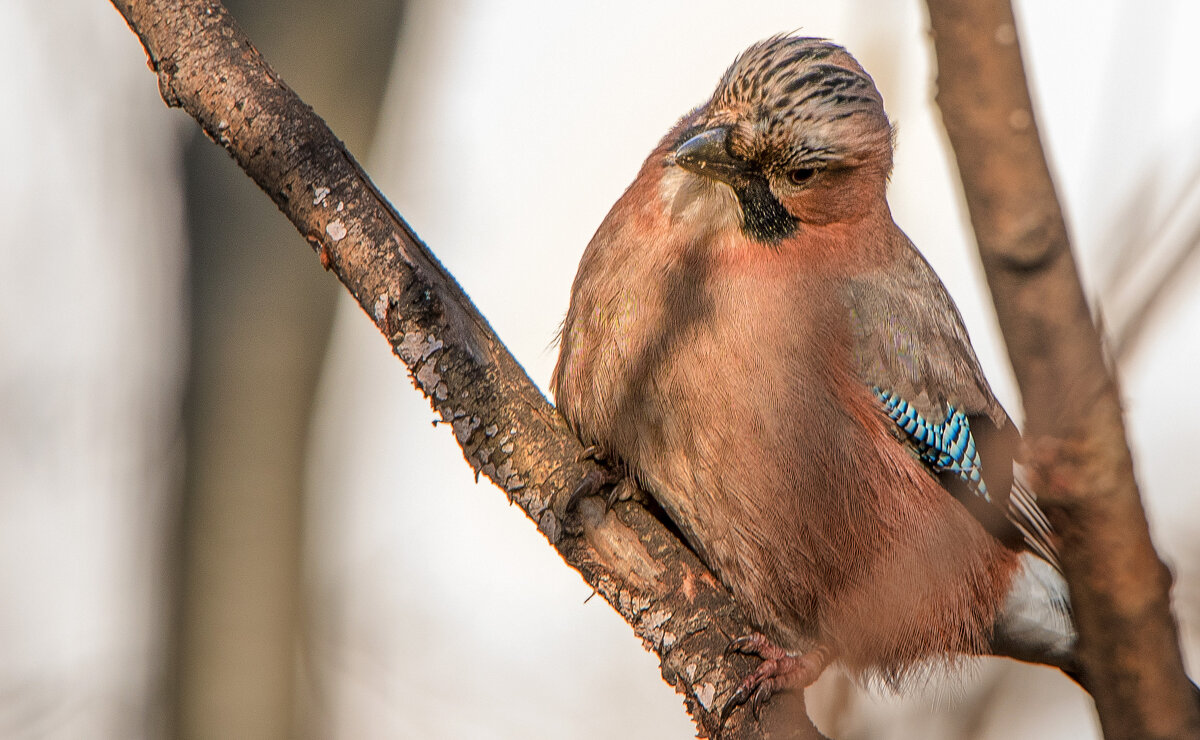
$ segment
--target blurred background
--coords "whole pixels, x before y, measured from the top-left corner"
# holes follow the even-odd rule
[[[533,525],[488,483],[476,484],[460,453],[376,331],[272,205],[188,117],[163,106],[139,43],[103,0],[6,0],[0,6],[0,224],[0,499],[0,738],[691,738],[692,724],[629,628],[548,547]],[[661,134],[708,94],[738,51],[780,30],[830,37],[847,46],[876,78],[900,134],[890,200],[898,222],[924,251],[956,297],[993,384],[1015,417],[1021,408],[990,308],[933,98],[934,71],[923,6],[918,0],[771,1],[733,11],[723,1],[559,3],[544,0],[231,1],[227,5],[278,72],[325,118],[480,307],[536,382],[546,389],[575,265],[591,234]],[[1154,539],[1176,574],[1175,604],[1190,665],[1200,660],[1200,488],[1188,463],[1200,438],[1200,398],[1192,388],[1200,362],[1200,260],[1192,258],[1200,231],[1200,99],[1191,93],[1200,64],[1200,4],[1176,0],[1022,1],[1016,8],[1042,132],[1090,293],[1110,337]],[[817,725],[837,738],[1094,738],[1090,701],[1057,672],[988,659],[899,697],[859,690],[831,671],[808,694]]]

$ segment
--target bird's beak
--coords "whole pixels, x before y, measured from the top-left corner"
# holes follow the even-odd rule
[[[705,131],[689,139],[675,151],[675,163],[693,173],[730,184],[741,175],[747,172],[751,166],[749,162],[736,158],[730,154],[727,145],[729,129],[725,127],[717,127]]]

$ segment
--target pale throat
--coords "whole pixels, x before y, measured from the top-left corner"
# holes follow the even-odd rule
[[[672,223],[672,228],[690,230],[696,236],[739,230],[743,217],[737,198],[730,187],[696,175],[678,166],[670,165],[665,168],[657,189],[665,212]]]

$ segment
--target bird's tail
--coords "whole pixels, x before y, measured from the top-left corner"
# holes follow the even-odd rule
[[[1037,502],[1037,496],[1029,487],[1027,481],[1028,474],[1022,466],[1014,464],[1014,475],[1012,487],[1008,502],[1007,518],[1021,533],[1030,550],[1049,563],[1061,574],[1062,571],[1057,548],[1051,525]]]

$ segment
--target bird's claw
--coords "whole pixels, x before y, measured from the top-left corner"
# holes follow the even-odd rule
[[[589,445],[585,447],[575,456],[575,462],[580,463],[590,460],[598,462],[603,462],[607,459],[602,449],[597,445]]]
[[[749,703],[756,720],[761,718],[761,711],[773,694],[771,687],[765,683],[753,687],[744,682],[734,692],[722,707],[720,714],[720,722],[723,726],[736,708]]]
[[[726,656],[736,653],[758,656],[767,659],[772,657],[777,659],[786,655],[785,651],[776,647],[763,635],[759,633],[750,633],[730,641],[724,652]]]
[[[573,524],[566,524],[571,520],[580,501],[585,498],[598,495],[607,487],[613,487],[604,495],[605,515],[618,501],[628,497],[621,491],[628,486],[616,485],[622,480],[622,476],[610,468],[598,466],[589,466],[589,470],[569,492],[557,494],[552,508],[557,520],[567,525],[568,531],[577,534],[582,531],[578,520]],[[589,453],[589,448],[584,450],[581,456]]]
[[[729,698],[722,707],[720,713],[720,724],[723,727],[735,708],[744,704],[749,700],[751,695],[745,685],[740,685]]]
[[[602,473],[598,482],[590,472],[577,486],[569,500],[569,509],[574,507],[580,498],[598,494],[605,486],[611,486],[605,497],[605,514],[621,501],[632,499],[632,494],[627,486],[620,485],[623,478],[606,466],[607,458],[601,447],[597,445],[587,445],[576,457],[576,461],[581,463],[590,460],[601,466]]]
[[[720,720],[722,727],[736,707],[749,703],[757,719],[775,691],[794,687],[803,688],[814,682],[832,659],[832,654],[826,647],[819,647],[802,654],[791,653],[775,645],[761,633],[752,633],[731,640],[724,651],[727,656],[735,653],[759,656],[764,660],[750,675],[745,678],[725,703],[720,711]]]
[[[615,502],[614,493],[620,486],[614,485],[621,480],[621,476],[607,468],[597,467],[591,470],[581,479],[568,496],[565,506],[567,512],[573,511],[581,499],[599,494],[606,487],[613,487],[605,497],[606,503],[606,511]]]
[[[612,510],[619,502],[633,499],[636,488],[634,486],[627,484],[627,481],[619,479],[609,490],[605,497],[605,513]]]

